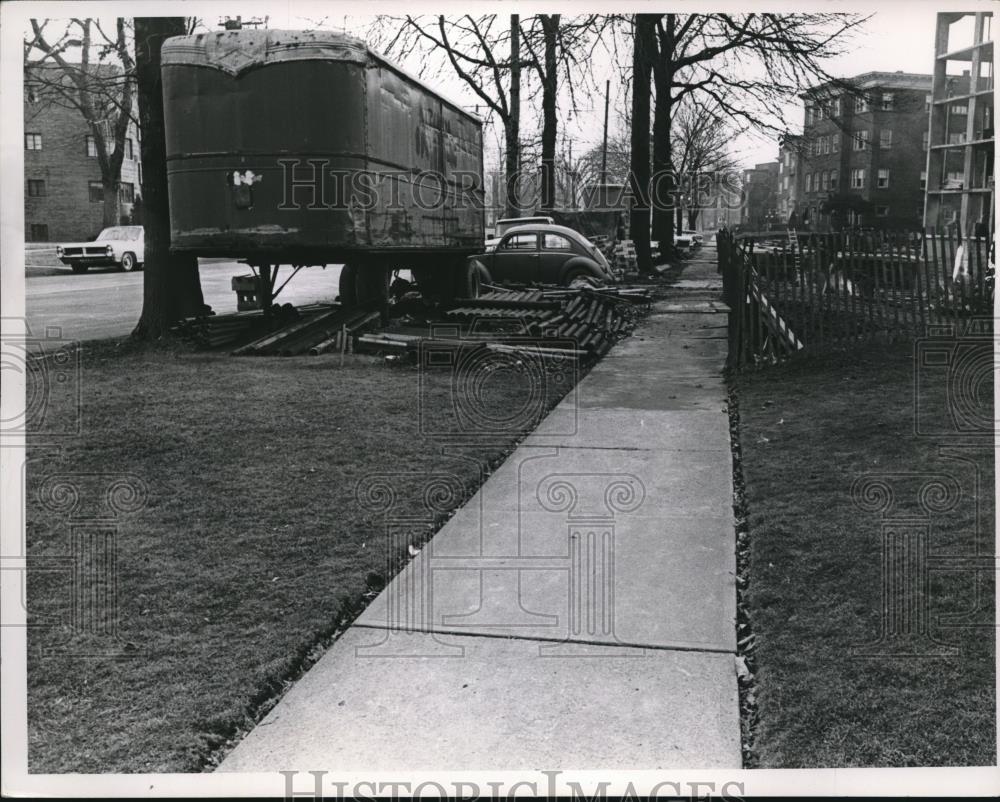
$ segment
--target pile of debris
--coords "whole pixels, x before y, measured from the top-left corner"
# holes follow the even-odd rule
[[[295,307],[290,304],[273,307],[267,315],[261,310],[244,311],[233,314],[192,317],[182,320],[172,330],[193,345],[200,348],[217,348],[245,343],[233,351],[233,355],[296,355],[305,353],[316,354],[342,350],[349,341],[363,331],[379,324],[381,318],[378,311],[341,308],[340,304],[314,304]]]
[[[378,325],[381,319],[380,311],[370,309],[346,308],[337,305],[308,315],[298,321],[277,330],[234,350],[232,355],[267,355],[290,356],[305,354],[318,355],[329,352],[345,352],[351,341],[363,331]]]
[[[630,332],[637,315],[652,302],[651,292],[644,288],[617,288],[576,287],[567,289],[496,290],[474,299],[464,299],[445,309],[421,303],[391,326],[384,326],[381,311],[373,308],[345,308],[337,304],[317,304],[295,308],[290,303],[265,313],[259,310],[184,319],[173,330],[198,348],[234,347],[232,355],[290,356],[308,354],[368,352],[413,357],[423,344],[433,341],[435,348],[484,349],[502,352],[531,351],[536,354],[583,359],[604,356],[615,343]]]
[[[356,343],[356,350],[400,354],[411,354],[429,344],[465,349],[483,348],[497,352],[530,351],[535,354],[585,359],[603,356],[618,341],[631,331],[638,312],[651,303],[651,295],[647,289],[591,288],[575,288],[566,290],[536,290],[491,292],[474,300],[467,299],[445,312],[446,324],[431,325],[429,330],[387,330],[361,336]]]
[[[300,312],[289,305],[274,309],[269,317],[265,317],[263,310],[242,311],[232,314],[199,316],[183,319],[173,326],[171,331],[198,348],[217,348],[245,340],[255,333],[276,325],[282,325],[297,317]],[[310,309],[303,306],[302,313],[308,313]]]

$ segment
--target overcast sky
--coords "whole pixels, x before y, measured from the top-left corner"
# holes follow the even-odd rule
[[[208,29],[215,29],[224,16],[268,17],[268,28],[346,27],[354,35],[365,35],[372,19],[370,11],[393,13],[443,13],[451,15],[498,12],[500,4],[477,1],[400,4],[391,0],[370,0],[366,3],[348,2],[303,2],[295,0],[282,4],[246,0],[238,3],[225,2],[143,3],[73,3],[73,16],[98,16],[141,13],[183,13],[200,17]],[[837,10],[873,13],[872,18],[856,33],[850,43],[851,52],[827,62],[830,73],[846,77],[870,71],[932,72],[935,13],[947,7],[943,2],[911,2],[849,3],[813,3],[826,11]],[[601,143],[603,116],[603,91],[578,100],[580,107],[575,115],[569,114],[565,96],[560,103],[560,146],[572,139],[574,156]],[[598,47],[591,56],[595,82],[602,90],[605,78],[612,80],[610,123],[612,133],[623,130],[621,115],[629,101],[608,56]],[[619,4],[595,4],[583,0],[569,4],[552,2],[534,5],[503,3],[503,13],[553,11],[575,14],[597,11],[604,13],[642,9]],[[733,153],[745,164],[774,160],[778,152],[773,136],[749,133],[734,140]],[[428,82],[470,109],[479,101],[447,67]],[[708,9],[699,1],[696,6],[682,3],[676,10],[749,10],[749,4],[735,4],[718,0]],[[487,164],[496,163],[502,137],[496,127],[486,132]],[[31,2],[17,5],[37,9],[37,16],[53,16],[69,7]],[[802,10],[782,0],[767,5],[767,11]],[[786,118],[802,126],[802,108],[785,109]],[[423,62],[415,59],[402,65],[413,72],[419,72]],[[524,128],[533,124],[531,113],[525,115]],[[979,0],[965,4],[972,10]]]
[[[901,2],[883,2],[850,9],[874,15],[851,39],[851,52],[831,60],[827,67],[832,74],[847,77],[870,71],[895,71],[931,73],[936,13],[944,8],[941,3]],[[603,93],[582,103],[577,115],[561,114],[561,135],[573,139],[575,155],[601,143],[603,122]],[[594,50],[592,67],[599,87],[607,77],[612,79],[610,123],[612,129],[621,128],[621,114],[628,99],[608,58],[599,50]],[[733,151],[746,165],[777,159],[777,145],[772,135],[748,133],[734,141]],[[470,108],[480,101],[457,79],[445,72],[434,84]],[[366,16],[325,14],[328,26],[347,26],[351,32],[360,35],[366,31],[371,18]],[[269,19],[270,27],[301,27],[318,18],[289,16]],[[787,119],[802,123],[802,108],[786,109]],[[498,131],[487,135],[488,148],[498,149]],[[415,60],[402,65],[415,72],[420,69],[421,61]],[[433,7],[415,4],[411,11],[435,11]],[[491,4],[489,10],[496,11],[496,4]]]

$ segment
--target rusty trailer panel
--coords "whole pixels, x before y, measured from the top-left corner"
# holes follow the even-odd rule
[[[329,31],[238,30],[171,38],[163,45],[163,77],[172,249],[204,256],[225,256],[273,262],[342,262],[363,255],[393,256],[412,267],[442,257],[480,252],[484,241],[481,121],[371,50],[359,39]]]

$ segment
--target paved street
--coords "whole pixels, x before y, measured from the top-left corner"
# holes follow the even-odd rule
[[[684,281],[669,301],[657,303],[632,337],[615,347],[557,407],[372,603],[350,628],[221,764],[220,771],[265,771],[307,766],[334,766],[341,770],[503,770],[530,766],[548,769],[625,769],[740,768],[741,762],[735,635],[735,546],[731,455],[723,367],[728,340],[713,247],[684,270]]]
[[[49,327],[59,327],[63,339],[84,340],[127,336],[135,326],[142,308],[143,276],[142,272],[128,273],[103,268],[94,269],[83,275],[72,274],[66,266],[32,265],[26,271],[26,310],[29,328],[33,334],[40,335]],[[236,296],[231,287],[231,277],[251,272],[247,266],[233,262],[201,260],[201,280],[205,301],[219,314],[236,311]],[[300,271],[279,296],[279,301],[299,304],[333,299],[337,295],[340,270],[338,266],[326,268],[307,268]],[[279,283],[291,272],[288,268],[282,268]]]

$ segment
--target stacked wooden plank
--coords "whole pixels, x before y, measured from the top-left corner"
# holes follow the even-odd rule
[[[638,265],[636,252],[633,240],[619,240],[614,246],[612,266],[614,270],[625,275],[638,275]]]
[[[333,306],[304,316],[298,320],[234,350],[233,355],[290,356],[305,354],[316,355],[334,350],[347,351],[349,340],[366,328],[379,324],[380,316],[377,311],[356,308],[346,309],[339,306]]]
[[[456,349],[485,348],[496,351],[522,350],[545,356],[589,358],[603,355],[620,339],[630,332],[640,306],[652,302],[647,290],[629,290],[580,288],[565,290],[533,290],[518,292],[491,293],[474,300],[463,300],[461,305],[446,312],[446,317],[457,325],[444,327],[445,334],[429,334],[380,332],[363,336],[358,341],[359,350],[392,353],[414,352],[430,341],[436,346],[450,345]]]

